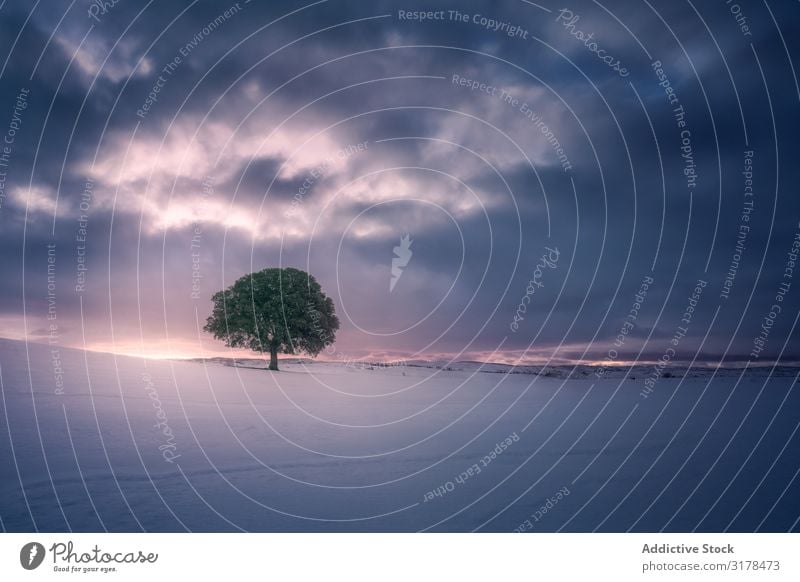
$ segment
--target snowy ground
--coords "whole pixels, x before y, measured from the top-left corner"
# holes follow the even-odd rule
[[[61,349],[64,389],[60,395],[49,346],[0,340],[0,521],[6,531],[231,531],[514,531],[689,531],[798,531],[800,500],[800,400],[793,375],[727,373],[719,377],[660,378],[648,398],[642,397],[643,378],[567,379],[463,365],[448,371],[425,366],[355,369],[337,364],[285,364],[281,373],[209,363],[156,361]]]

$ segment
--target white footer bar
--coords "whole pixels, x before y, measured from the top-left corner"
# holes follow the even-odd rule
[[[316,580],[358,582],[449,580],[463,581],[548,580],[767,580],[771,581],[800,580],[800,536],[791,534],[60,534],[0,534],[0,580],[165,580],[188,576],[223,582],[254,579],[275,580]]]

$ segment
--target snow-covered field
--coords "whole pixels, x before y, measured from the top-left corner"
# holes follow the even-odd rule
[[[64,349],[53,355],[49,346],[0,340],[0,520],[5,531],[230,531],[514,531],[688,531],[783,531],[800,529],[800,434],[800,399],[793,374],[770,378],[767,373],[659,379],[648,398],[642,397],[643,378],[566,379],[462,365],[451,371],[422,366],[358,369],[337,364],[284,364],[281,373],[209,363],[146,360]]]

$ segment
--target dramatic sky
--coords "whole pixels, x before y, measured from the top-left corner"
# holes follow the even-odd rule
[[[210,295],[247,273],[272,266],[293,266],[311,272],[334,301],[343,326],[328,358],[448,357],[501,361],[656,360],[711,362],[800,360],[797,322],[800,286],[792,270],[800,210],[797,124],[800,21],[796,0],[742,3],[677,1],[535,3],[526,1],[448,2],[119,1],[106,3],[8,0],[0,3],[0,140],[0,336],[124,353],[166,356],[220,355],[226,348],[199,330],[211,309]],[[412,241],[392,289],[392,260],[404,234]],[[414,12],[434,11],[421,21]]]

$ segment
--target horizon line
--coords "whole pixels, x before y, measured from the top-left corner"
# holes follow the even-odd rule
[[[443,364],[470,363],[482,365],[496,365],[512,367],[525,367],[574,368],[582,366],[597,368],[629,368],[635,366],[651,366],[659,363],[659,359],[618,359],[613,361],[588,359],[578,360],[561,359],[549,362],[543,358],[532,358],[525,360],[509,361],[476,359],[468,356],[456,359],[442,353],[436,353],[428,356],[379,358],[368,356],[357,358],[323,359],[317,356],[281,354],[278,360],[301,360],[329,364],[354,364],[377,365],[402,362],[445,363]],[[261,360],[268,361],[268,357],[252,352],[246,351],[241,354],[212,355],[202,354],[149,354],[121,349],[117,350],[87,346],[63,345],[29,339],[22,339],[0,336],[0,340],[47,346],[51,348],[71,349],[118,356],[160,361],[168,360],[175,361],[242,360]],[[679,367],[708,369],[713,368],[727,369],[777,367],[800,367],[800,360],[762,360],[756,361],[738,358],[727,359],[708,357],[698,363],[696,357],[692,360],[670,360],[670,366]]]

